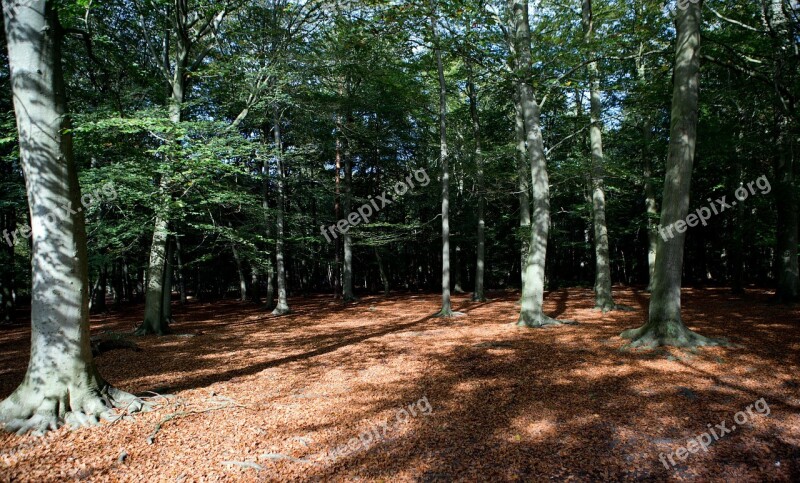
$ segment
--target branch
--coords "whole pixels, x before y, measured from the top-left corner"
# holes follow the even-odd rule
[[[170,74],[168,65],[165,65],[163,61],[162,56],[157,53],[153,45],[144,22],[144,15],[139,11],[138,22],[143,34],[149,52],[154,62],[158,67],[164,78],[171,87],[172,81]],[[139,10],[138,1],[133,3],[136,5],[137,10]]]
[[[724,16],[717,11],[717,10],[705,3],[705,6],[716,16],[720,19],[724,21],[738,26],[754,32],[766,33],[764,30],[758,29],[750,26],[741,22]]]

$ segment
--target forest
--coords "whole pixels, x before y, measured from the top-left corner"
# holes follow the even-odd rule
[[[0,482],[33,481],[800,481],[800,287],[798,217],[800,198],[800,2],[793,0],[4,0],[0,58]]]

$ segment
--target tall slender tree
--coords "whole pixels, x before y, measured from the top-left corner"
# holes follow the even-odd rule
[[[559,324],[563,323],[543,314],[543,307],[545,280],[545,265],[550,224],[550,190],[540,120],[540,107],[535,97],[531,83],[532,62],[531,57],[531,42],[528,3],[517,0],[509,0],[508,4],[509,14],[513,20],[513,40],[518,55],[517,70],[515,75],[520,97],[526,137],[526,150],[530,167],[533,208],[529,247],[523,270],[523,287],[520,316],[518,326],[533,328]]]
[[[450,193],[449,184],[449,157],[447,139],[447,92],[442,55],[442,51],[438,34],[437,15],[433,2],[431,2],[430,25],[430,31],[434,49],[439,90],[439,125],[440,159],[442,174],[442,187],[441,196],[442,218],[442,306],[438,316],[443,317],[450,317],[454,315],[451,303],[450,231],[449,216]]]
[[[676,32],[676,53],[674,67],[670,138],[664,188],[661,227],[668,227],[674,236],[660,237],[658,246],[654,277],[655,281],[650,302],[648,322],[641,327],[623,332],[621,337],[631,340],[630,347],[652,347],[664,345],[685,347],[709,345],[720,345],[722,341],[714,340],[690,331],[685,325],[681,316],[681,283],[686,228],[679,229],[689,210],[691,179],[697,139],[700,70],[701,14],[702,2],[689,2],[677,9]]]

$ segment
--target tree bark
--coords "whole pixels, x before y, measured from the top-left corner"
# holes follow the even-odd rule
[[[606,312],[617,308],[612,296],[612,289],[608,233],[605,210],[606,203],[604,186],[605,166],[602,137],[602,105],[598,64],[595,60],[587,65],[589,75],[590,91],[590,135],[592,186],[592,207],[594,231],[596,268],[595,273],[595,308]],[[582,0],[582,23],[586,42],[591,43],[594,39],[594,30],[592,0]],[[590,45],[588,52],[589,57],[593,58],[596,54]]]
[[[344,255],[343,274],[343,302],[349,302],[354,301],[355,297],[353,291],[353,270],[352,237],[349,230],[343,234],[343,251]],[[346,217],[351,213],[352,207],[353,186],[352,185],[352,156],[347,148],[343,152],[344,162],[344,185],[343,208]]]
[[[442,216],[442,277],[441,281],[442,293],[442,307],[437,316],[444,317],[450,317],[454,315],[451,303],[451,284],[449,207],[449,157],[447,139],[447,95],[441,48],[437,32],[437,25],[436,14],[432,13],[430,20],[432,41],[434,45],[439,87],[439,123],[440,145],[440,158],[442,173],[442,189],[441,194]]]
[[[239,279],[240,293],[240,301],[245,302],[248,300],[247,287],[247,281],[242,261],[234,241],[231,245],[231,248],[234,259],[236,265],[237,273]]]
[[[800,294],[800,281],[798,267],[798,212],[795,180],[794,153],[790,146],[791,138],[789,131],[790,121],[786,116],[779,112],[777,116],[777,135],[776,146],[777,152],[774,163],[775,179],[775,194],[777,217],[776,242],[776,260],[777,280],[776,299],[782,303],[792,303],[798,301]]]
[[[550,217],[549,182],[540,123],[540,109],[530,82],[531,65],[531,42],[529,22],[528,3],[517,0],[509,0],[509,10],[514,22],[514,36],[519,59],[517,64],[520,69],[515,73],[520,89],[520,99],[522,107],[526,134],[527,153],[531,174],[533,209],[529,248],[523,271],[523,287],[520,316],[517,325],[525,327],[540,327],[562,323],[543,314],[543,303],[545,279],[545,266]]]
[[[285,199],[285,173],[283,163],[281,131],[280,126],[280,117],[276,106],[275,111],[273,130],[275,149],[275,157],[277,165],[277,190],[278,198],[276,214],[276,259],[278,294],[278,298],[277,305],[271,314],[276,315],[284,315],[290,313],[290,308],[288,304],[286,276],[284,256],[284,216],[286,200]]]
[[[43,433],[64,423],[75,425],[95,423],[98,417],[111,418],[110,407],[132,404],[129,409],[140,409],[142,405],[132,396],[109,386],[99,374],[93,362],[89,337],[89,298],[86,232],[83,213],[67,214],[64,206],[80,206],[81,194],[74,160],[61,64],[62,30],[52,1],[30,0],[23,3],[4,3],[5,25],[15,112],[19,137],[20,160],[25,176],[27,195],[33,229],[32,240],[31,354],[24,381],[0,406],[0,422],[6,430]]]
[[[681,317],[681,279],[684,253],[685,229],[681,232],[674,227],[676,223],[685,220],[689,209],[691,180],[697,135],[700,61],[700,31],[702,2],[695,3],[689,2],[686,8],[677,8],[676,35],[676,57],[674,71],[670,141],[667,161],[661,217],[661,227],[672,228],[673,237],[659,237],[654,277],[655,281],[650,302],[648,322],[642,327],[622,332],[621,337],[631,340],[629,347],[653,347],[665,345],[687,347],[702,345],[718,345],[723,342],[704,337],[689,330],[684,324]]]
[[[477,230],[477,255],[475,277],[475,286],[472,300],[481,302],[486,300],[484,284],[485,272],[485,211],[486,205],[484,179],[484,173],[480,119],[478,114],[477,95],[472,72],[471,64],[467,60],[469,76],[467,87],[470,104],[470,112],[473,135],[475,143],[474,160],[476,167],[476,176],[478,197],[477,210],[478,225]]]

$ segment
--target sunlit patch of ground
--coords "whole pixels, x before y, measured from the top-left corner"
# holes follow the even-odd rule
[[[438,295],[368,297],[345,307],[324,296],[291,300],[292,315],[276,318],[252,305],[229,302],[176,307],[176,336],[137,338],[143,352],[123,350],[103,354],[96,360],[103,375],[123,390],[176,395],[167,406],[129,421],[71,432],[64,428],[40,439],[0,434],[0,481],[45,481],[85,478],[95,481],[260,480],[476,481],[565,479],[571,476],[581,480],[636,480],[693,479],[721,481],[800,481],[800,358],[800,311],[770,304],[765,291],[749,291],[746,297],[735,297],[721,289],[686,289],[683,315],[691,328],[711,337],[727,336],[736,346],[689,351],[669,349],[646,352],[621,352],[620,332],[644,322],[648,294],[624,288],[615,292],[617,303],[634,306],[637,312],[596,313],[591,291],[572,288],[547,294],[546,314],[582,324],[537,330],[515,328],[518,293],[493,293],[488,303],[471,303],[466,295],[454,298],[454,308],[467,315],[449,321],[430,317],[439,307]],[[771,414],[758,415],[703,450],[667,470],[659,459],[725,420],[730,428],[735,414],[763,397]],[[0,396],[7,396],[22,379],[28,356],[30,330],[23,326],[0,332]],[[141,308],[93,319],[93,333],[132,330],[140,316]],[[176,411],[187,414],[164,423],[151,444],[147,441],[159,421]]]

